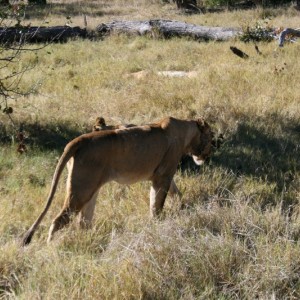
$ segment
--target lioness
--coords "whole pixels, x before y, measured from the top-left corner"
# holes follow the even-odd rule
[[[65,203],[61,212],[53,221],[49,231],[48,242],[52,239],[54,233],[69,223],[71,215],[80,213],[82,222],[89,224],[92,218],[98,192],[101,186],[112,180],[123,184],[130,184],[147,179],[153,183],[150,192],[150,216],[156,216],[162,211],[164,203],[179,161],[184,154],[191,154],[196,164],[200,165],[211,154],[212,142],[212,132],[210,127],[203,119],[193,120],[181,120],[169,117],[159,122],[147,125],[113,130],[96,131],[81,135],[68,143],[56,167],[46,205],[41,214],[26,233],[23,239],[23,245],[30,243],[33,235],[51,205],[60,177],[65,166],[69,160]]]
[[[107,125],[105,119],[102,117],[97,117],[94,124],[92,128],[92,131],[108,130],[123,129],[132,127],[136,127],[138,125],[132,124],[125,124],[111,125]],[[169,190],[169,195],[173,198],[176,196],[181,197],[182,195],[175,183],[173,179],[172,179]]]

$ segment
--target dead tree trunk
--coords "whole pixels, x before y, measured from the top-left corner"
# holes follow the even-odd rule
[[[223,41],[228,40],[236,36],[240,33],[240,30],[233,28],[201,26],[178,21],[166,20],[152,20],[148,21],[115,21],[97,26],[96,31],[96,36],[93,32],[89,34],[86,29],[78,27],[59,26],[51,27],[0,27],[0,43],[34,43],[57,42],[65,42],[69,39],[80,37],[81,38],[90,38],[98,36],[103,37],[110,34],[117,33],[123,33],[133,35],[150,35],[150,36],[167,38],[176,37],[189,37],[198,40],[210,40]]]
[[[82,29],[79,27],[56,26],[54,27],[7,27],[9,28],[4,27],[0,28],[0,43],[28,43],[61,42],[65,42],[69,39],[79,37],[83,38],[87,37],[87,33],[86,29]]]
[[[184,37],[189,37],[193,38],[197,40],[212,40],[221,41],[228,40],[236,36],[239,32],[241,31],[235,28],[213,27],[202,26],[190,24],[184,22],[167,20],[152,20],[148,21],[115,21],[108,23],[104,24],[100,24],[97,28],[97,32],[101,35],[107,35],[113,33],[124,33],[132,35],[159,35],[165,38],[169,38],[175,36]]]

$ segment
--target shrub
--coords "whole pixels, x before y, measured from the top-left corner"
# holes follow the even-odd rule
[[[247,26],[243,31],[243,32],[240,37],[240,40],[244,42],[248,42],[252,41],[256,42],[260,41],[269,42],[273,40],[272,31],[273,33],[274,29],[268,26],[264,27],[265,26],[262,26],[260,22],[257,22],[254,27]]]

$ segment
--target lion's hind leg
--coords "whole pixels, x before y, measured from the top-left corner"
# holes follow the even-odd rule
[[[87,195],[83,193],[72,193],[67,196],[63,209],[61,211],[53,221],[51,226],[49,230],[48,241],[49,242],[52,240],[54,233],[64,227],[70,222],[71,218],[79,213],[84,209],[84,219],[82,216],[82,222],[88,222],[85,220],[91,220],[93,213],[95,204],[93,195],[98,193],[96,191],[91,195]],[[91,209],[88,213],[87,207]],[[97,195],[94,199],[96,200]]]
[[[50,227],[48,235],[48,239],[47,242],[49,243],[52,239],[55,232],[61,229],[70,222],[70,220],[72,213],[71,209],[66,208],[65,207],[53,221]]]
[[[98,197],[99,189],[94,193],[94,194],[90,200],[83,206],[79,214],[79,223],[81,228],[90,228],[92,223],[92,220],[94,213],[97,197]]]
[[[76,170],[76,168],[71,166],[68,176],[66,194],[65,202],[62,210],[53,221],[49,231],[48,242],[52,240],[54,233],[64,227],[70,222],[71,218],[79,213],[83,210],[85,212],[84,215],[87,219],[91,219],[93,214],[94,206],[93,200],[95,200],[97,196],[97,192],[99,189],[99,185],[97,181],[91,179],[89,175],[83,170]],[[90,210],[88,215],[85,208],[87,204]],[[91,204],[88,204],[90,202],[91,200]]]

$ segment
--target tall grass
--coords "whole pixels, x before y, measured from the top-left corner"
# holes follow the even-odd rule
[[[15,122],[24,124],[28,149],[24,155],[19,155],[9,137],[12,133],[10,122],[1,117],[0,180],[0,297],[4,299],[257,299],[298,299],[300,295],[299,269],[300,261],[299,247],[300,217],[299,129],[300,113],[298,85],[299,79],[299,43],[289,44],[279,50],[275,42],[257,44],[263,55],[257,55],[253,44],[243,44],[238,41],[201,43],[185,39],[158,40],[141,37],[112,36],[102,41],[77,41],[49,46],[38,53],[38,59],[25,55],[22,64],[34,59],[37,65],[24,79],[25,86],[40,81],[39,92],[13,102]],[[47,231],[51,221],[60,210],[64,195],[64,177],[61,182],[52,206],[29,247],[20,250],[18,243],[20,237],[36,218],[44,205],[57,159],[68,140],[77,135],[89,131],[95,118],[100,115],[105,117],[108,123],[143,123],[157,120],[168,115],[183,118],[190,118],[202,115],[208,119],[215,131],[225,134],[225,142],[206,165],[197,169],[183,168],[176,173],[175,181],[183,193],[183,204],[167,199],[163,220],[150,220],[148,216],[149,183],[140,183],[130,186],[121,186],[113,183],[104,186],[100,192],[92,230],[84,231],[79,229],[76,221],[56,235],[53,242],[46,246]],[[237,15],[260,20],[258,10],[245,12],[228,12],[220,15],[179,17],[199,24],[207,18],[207,25],[219,25],[222,19],[228,26]],[[195,71],[197,75],[193,78],[172,78],[160,76],[157,72],[166,70]],[[290,13],[275,16],[272,22],[293,25],[294,19]],[[231,53],[230,45],[235,45],[250,55],[249,60],[242,60]],[[146,70],[146,77],[138,79],[130,74]],[[146,14],[147,2],[143,2],[142,14]],[[152,0],[151,5],[160,9],[161,5]],[[139,9],[136,1],[129,4]],[[103,5],[94,1],[95,8]]]

